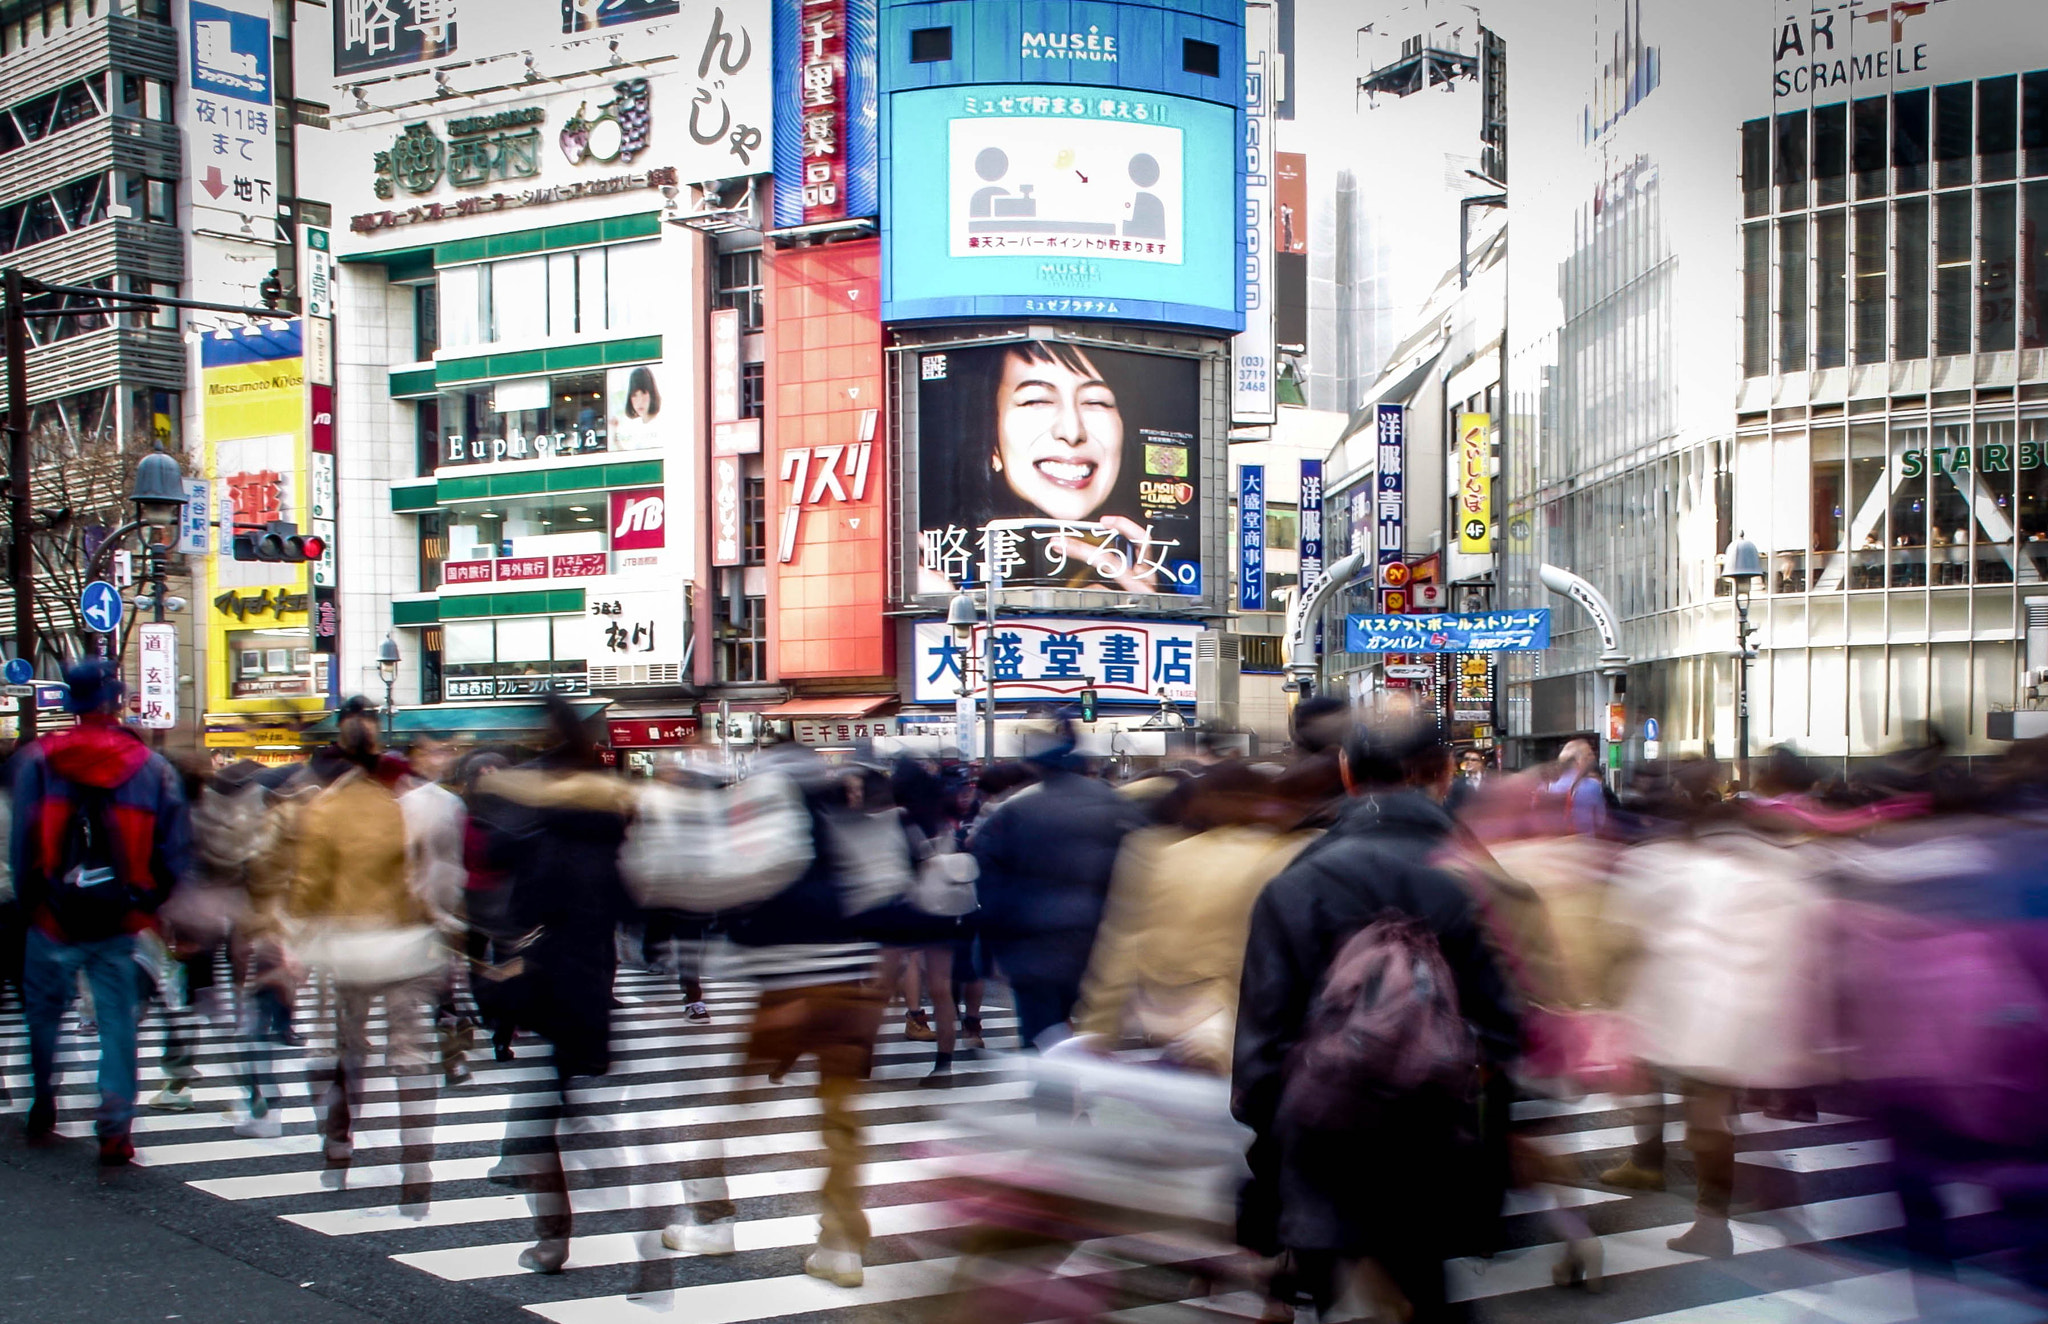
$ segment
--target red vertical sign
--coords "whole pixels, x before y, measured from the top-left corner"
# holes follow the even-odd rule
[[[844,219],[846,198],[845,138],[847,125],[846,114],[845,8],[843,0],[803,0],[800,42],[799,96],[802,118],[803,199],[805,225]]]

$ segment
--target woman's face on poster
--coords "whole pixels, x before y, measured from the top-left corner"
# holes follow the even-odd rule
[[[635,387],[630,391],[628,399],[628,417],[644,419],[648,417],[652,399],[650,391],[645,387]]]
[[[1123,422],[1114,391],[1092,371],[1078,372],[1059,360],[1037,361],[1013,350],[1007,355],[996,395],[997,447],[993,462],[1012,492],[1050,518],[1080,522],[1093,518],[1116,488],[1122,456]]]

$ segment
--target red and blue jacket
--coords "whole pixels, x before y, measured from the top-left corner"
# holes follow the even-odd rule
[[[126,926],[130,933],[151,927],[153,915],[189,867],[190,823],[178,776],[170,764],[109,715],[91,714],[81,717],[78,726],[50,734],[25,747],[18,755],[14,781],[11,859],[19,897],[30,919],[53,938],[67,939],[43,900],[50,878],[62,871],[66,834],[78,786],[113,791],[109,816],[117,845],[116,869],[139,901]]]

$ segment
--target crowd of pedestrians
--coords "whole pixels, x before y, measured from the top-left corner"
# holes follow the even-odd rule
[[[137,1021],[160,1006],[167,1032],[153,1109],[192,1110],[196,1027],[229,1016],[239,1023],[237,1134],[280,1136],[279,1056],[309,1052],[328,1179],[345,1184],[367,1075],[394,1078],[404,1211],[430,1208],[436,1096],[470,1082],[469,1054],[546,1051],[555,1084],[542,1115],[510,1124],[492,1180],[527,1194],[534,1222],[525,1268],[560,1273],[574,1240],[572,1173],[560,1150],[603,1126],[582,1097],[610,1069],[614,982],[622,961],[660,968],[680,984],[686,1027],[708,1024],[707,968],[759,987],[743,1055],[770,1083],[811,1065],[827,1169],[808,1274],[848,1287],[861,1284],[871,1229],[861,1203],[859,1096],[886,1022],[933,1049],[927,1086],[949,1086],[957,1054],[985,1051],[984,1003],[1013,1008],[1020,1050],[1142,1066],[1159,1080],[1208,1080],[1246,1137],[1233,1232],[1273,1321],[1360,1300],[1416,1321],[1456,1318],[1445,1263],[1498,1250],[1505,1198],[1560,1178],[1514,1125],[1517,1100],[1601,1092],[1632,1100],[1640,1143],[1596,1178],[1616,1190],[1663,1189],[1668,1100],[1675,1098],[1697,1185],[1696,1220],[1671,1249],[1727,1257],[1740,1116],[1875,1118],[1891,1137],[1909,1250],[1925,1265],[1953,1262],[1939,1189],[1967,1178],[2028,1207],[2048,1176],[2048,763],[2029,745],[1988,769],[1918,749],[1835,779],[1780,750],[1736,793],[1723,766],[1703,757],[1642,768],[1618,795],[1581,740],[1543,767],[1509,775],[1394,717],[1362,722],[1342,703],[1303,703],[1294,748],[1270,760],[1206,759],[1113,784],[1055,724],[1022,761],[985,766],[835,763],[797,745],[770,745],[738,784],[687,772],[623,779],[565,704],[542,753],[384,748],[369,704],[344,704],[333,743],[291,767],[174,768],[118,720],[126,699],[111,667],[88,661],[68,675],[75,726],[29,744],[11,762],[12,967],[31,1036],[30,1142],[54,1140],[59,1024],[75,1003],[99,1036],[98,1161],[125,1165],[141,1085]],[[662,1242],[685,1254],[731,1254],[736,1212],[715,1149],[697,1156]],[[1602,1243],[1568,1207],[1553,1205],[1560,1286],[1600,1286]],[[2040,1284],[2039,1237],[2021,1246],[2021,1276]],[[1085,1102],[1054,1091],[1036,1102],[1072,1112]]]

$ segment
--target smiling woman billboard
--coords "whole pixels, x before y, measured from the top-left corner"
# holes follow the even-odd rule
[[[940,592],[983,576],[983,530],[991,520],[1032,519],[1036,526],[995,534],[1005,584],[1189,595],[1200,594],[1199,362],[1190,358],[1049,340],[1023,340],[922,353],[918,358],[919,592]]]

